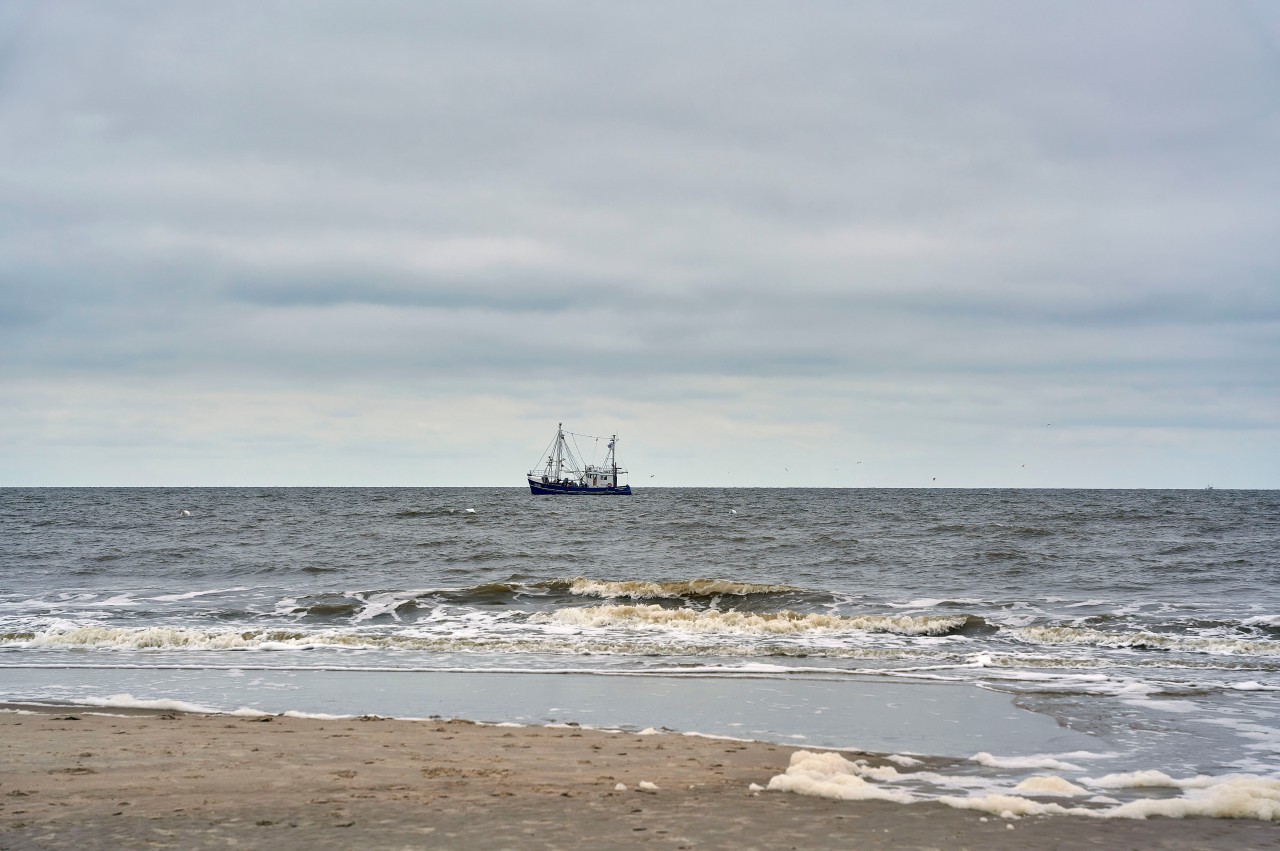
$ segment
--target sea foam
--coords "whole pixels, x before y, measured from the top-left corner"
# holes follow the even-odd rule
[[[666,629],[686,632],[770,635],[791,635],[809,633],[881,632],[912,636],[932,636],[945,635],[964,627],[967,616],[892,616],[880,615],[842,616],[823,614],[802,614],[787,610],[771,613],[763,613],[665,608],[657,604],[639,605],[605,605],[593,607],[563,609],[533,616],[530,621],[580,627],[620,627]]]
[[[955,808],[986,812],[1009,819],[1030,815],[1073,815],[1099,818],[1202,817],[1280,820],[1280,780],[1251,775],[1199,776],[1181,779],[1153,770],[1114,774],[1095,779],[1081,778],[1078,784],[1056,776],[1039,775],[1024,779],[1012,789],[965,796],[928,794],[919,784],[924,780],[936,787],[948,785],[946,777],[933,772],[905,773],[866,766],[862,761],[852,762],[835,753],[794,752],[786,773],[772,777],[767,789],[844,800],[885,800],[905,803],[931,799]],[[1119,804],[1113,798],[1096,795],[1090,790],[1155,787],[1181,788],[1185,794],[1172,798],[1143,798]],[[1090,796],[1084,804],[1070,807],[1033,798]],[[901,788],[902,783],[917,783],[911,791]],[[1015,758],[1003,760],[1005,767],[1015,763]]]
[[[1029,795],[1062,796],[1066,797],[1085,796],[1092,794],[1087,789],[1055,775],[1037,775],[1023,781],[1016,786],[1014,791]]]
[[[741,596],[789,592],[799,590],[791,586],[772,584],[759,584],[718,579],[699,579],[680,581],[617,581],[597,580],[580,577],[567,582],[567,589],[571,594],[604,598],[659,599],[698,598],[721,596]]]
[[[72,701],[80,705],[108,708],[124,708],[157,710],[198,714],[219,714],[221,710],[185,701],[173,699],[150,699],[138,698],[127,692],[103,697],[91,697]]]
[[[1260,656],[1280,656],[1280,642],[1274,641],[1211,637],[1192,637],[1150,632],[1109,632],[1076,626],[1029,626],[1011,630],[1012,637],[1027,643],[1046,645],[1069,645],[1168,650],[1193,653]]]
[[[1082,771],[1081,767],[1063,761],[1051,756],[1042,755],[1018,757],[998,757],[986,752],[981,752],[974,755],[971,759],[975,762],[988,767],[1009,769],[1046,769],[1064,771]]]
[[[817,753],[806,751],[793,752],[786,774],[772,777],[766,788],[770,790],[790,792],[806,795],[847,800],[882,800],[900,803],[910,803],[917,799],[907,792],[875,785],[858,776],[854,764],[838,754],[829,752]]]
[[[1235,775],[1219,778],[1205,787],[1190,789],[1185,796],[1171,799],[1143,799],[1123,804],[1109,811],[1108,815],[1115,817],[1136,818],[1159,816],[1178,818],[1195,816],[1225,818],[1241,818],[1280,821],[1280,781],[1266,779],[1254,776]]]

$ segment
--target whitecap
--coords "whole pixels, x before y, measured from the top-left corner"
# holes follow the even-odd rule
[[[898,616],[878,615],[844,616],[820,614],[803,614],[786,610],[770,613],[665,608],[656,604],[641,605],[606,605],[594,607],[561,609],[554,612],[534,615],[530,622],[580,627],[625,627],[674,630],[683,632],[773,635],[791,635],[809,633],[885,632],[911,636],[943,635],[963,627],[967,621],[967,616]]]

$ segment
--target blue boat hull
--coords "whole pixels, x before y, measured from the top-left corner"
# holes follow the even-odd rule
[[[629,484],[614,488],[596,487],[571,487],[555,483],[544,483],[529,478],[529,486],[532,494],[538,495],[555,494],[582,495],[631,495],[631,489]]]

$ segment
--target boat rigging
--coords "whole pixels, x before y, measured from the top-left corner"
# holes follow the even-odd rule
[[[546,459],[540,470],[536,466],[527,473],[528,483],[532,494],[598,494],[631,495],[630,485],[622,482],[620,477],[628,472],[618,465],[616,454],[617,435],[603,437],[566,432],[560,422],[556,435],[543,454]],[[581,451],[575,452],[576,441],[568,438],[588,438],[595,441],[608,440],[603,464],[583,463]]]

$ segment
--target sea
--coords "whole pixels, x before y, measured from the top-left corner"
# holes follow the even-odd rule
[[[584,726],[646,734],[661,731],[777,742],[813,750],[773,787],[836,796],[942,801],[1011,817],[1028,813],[1241,815],[1280,819],[1280,492],[1220,490],[718,489],[644,488],[623,496],[532,496],[524,488],[4,488],[0,494],[0,700],[9,712],[43,705],[103,712],[139,710],[467,719],[486,723]]]

